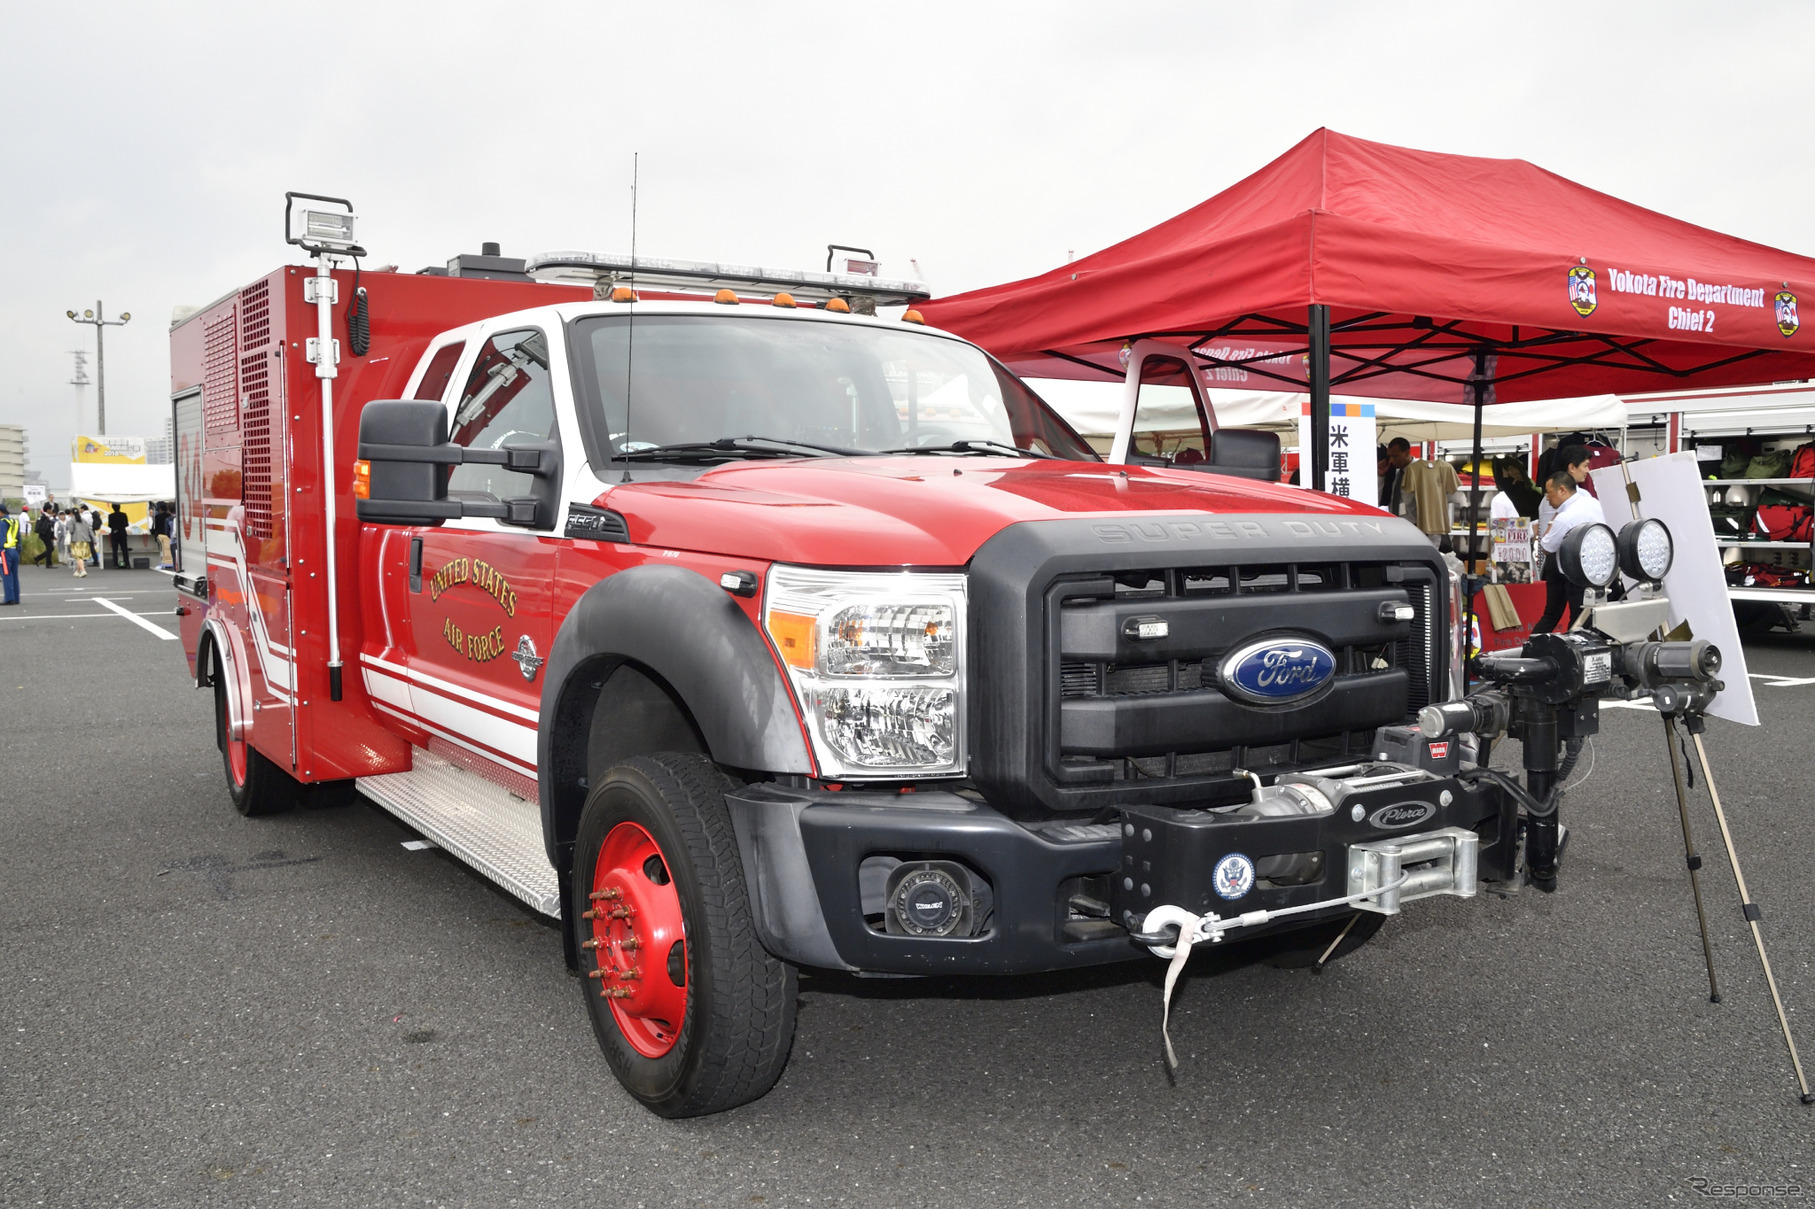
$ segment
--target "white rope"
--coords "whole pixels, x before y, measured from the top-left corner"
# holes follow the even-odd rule
[[[1219,944],[1226,933],[1238,928],[1258,925],[1285,917],[1359,903],[1396,889],[1409,881],[1409,874],[1402,873],[1393,883],[1372,890],[1289,908],[1254,911],[1226,921],[1214,913],[1199,916],[1171,904],[1158,907],[1147,914],[1141,927],[1150,935],[1174,923],[1179,927],[1179,937],[1173,946],[1149,945],[1150,951],[1164,959],[1170,959],[1163,990],[1162,1034],[1169,1068],[1176,1070],[1179,1065],[1169,1032],[1170,1004],[1178,979],[1186,965],[1194,945],[1205,940]]]

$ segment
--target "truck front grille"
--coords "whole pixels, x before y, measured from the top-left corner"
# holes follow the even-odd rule
[[[1059,581],[1047,594],[1053,696],[1046,714],[1048,770],[1062,783],[1201,783],[1232,782],[1231,770],[1271,771],[1329,762],[1367,751],[1376,726],[1404,721],[1430,701],[1437,647],[1432,624],[1434,585],[1428,568],[1354,562],[1159,569]],[[1217,668],[1231,647],[1277,632],[1315,637],[1336,655],[1336,676],[1325,692],[1303,705],[1253,706],[1224,693]],[[1114,640],[1127,618],[1149,614],[1167,619],[1172,637],[1163,659],[1149,658],[1133,643]],[[1379,620],[1382,604],[1410,603],[1414,614],[1411,625]]]

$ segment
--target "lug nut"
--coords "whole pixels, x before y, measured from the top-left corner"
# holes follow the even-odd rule
[[[632,967],[617,971],[617,975],[620,979],[627,980],[638,980],[642,977],[640,967]]]
[[[580,947],[585,950],[590,950],[600,948],[600,941],[595,938],[589,938],[581,943]]]
[[[616,987],[603,987],[601,991],[602,997],[613,999],[624,999],[634,995],[634,989],[617,985]]]
[[[598,918],[599,914],[595,910],[589,909],[581,913],[581,918],[589,921]]]
[[[633,951],[639,948],[641,944],[640,940],[633,934],[622,941],[620,947],[624,950],[629,951]]]
[[[632,917],[633,913],[629,908],[621,906],[612,908],[607,918],[614,919],[628,919]]]
[[[602,899],[615,900],[621,897],[621,890],[617,888],[608,888],[593,891],[590,895],[591,900],[598,900]]]

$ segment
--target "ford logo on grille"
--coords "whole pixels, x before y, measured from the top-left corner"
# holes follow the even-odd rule
[[[1225,693],[1247,702],[1265,705],[1290,703],[1316,694],[1333,679],[1336,669],[1336,657],[1327,647],[1308,638],[1275,638],[1248,643],[1230,652],[1218,666],[1221,683]]]

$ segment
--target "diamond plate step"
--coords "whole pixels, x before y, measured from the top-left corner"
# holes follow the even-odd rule
[[[559,918],[560,901],[556,874],[544,851],[539,805],[514,796],[502,788],[419,747],[414,752],[414,768],[408,772],[358,778],[358,790],[515,897],[542,914]]]

